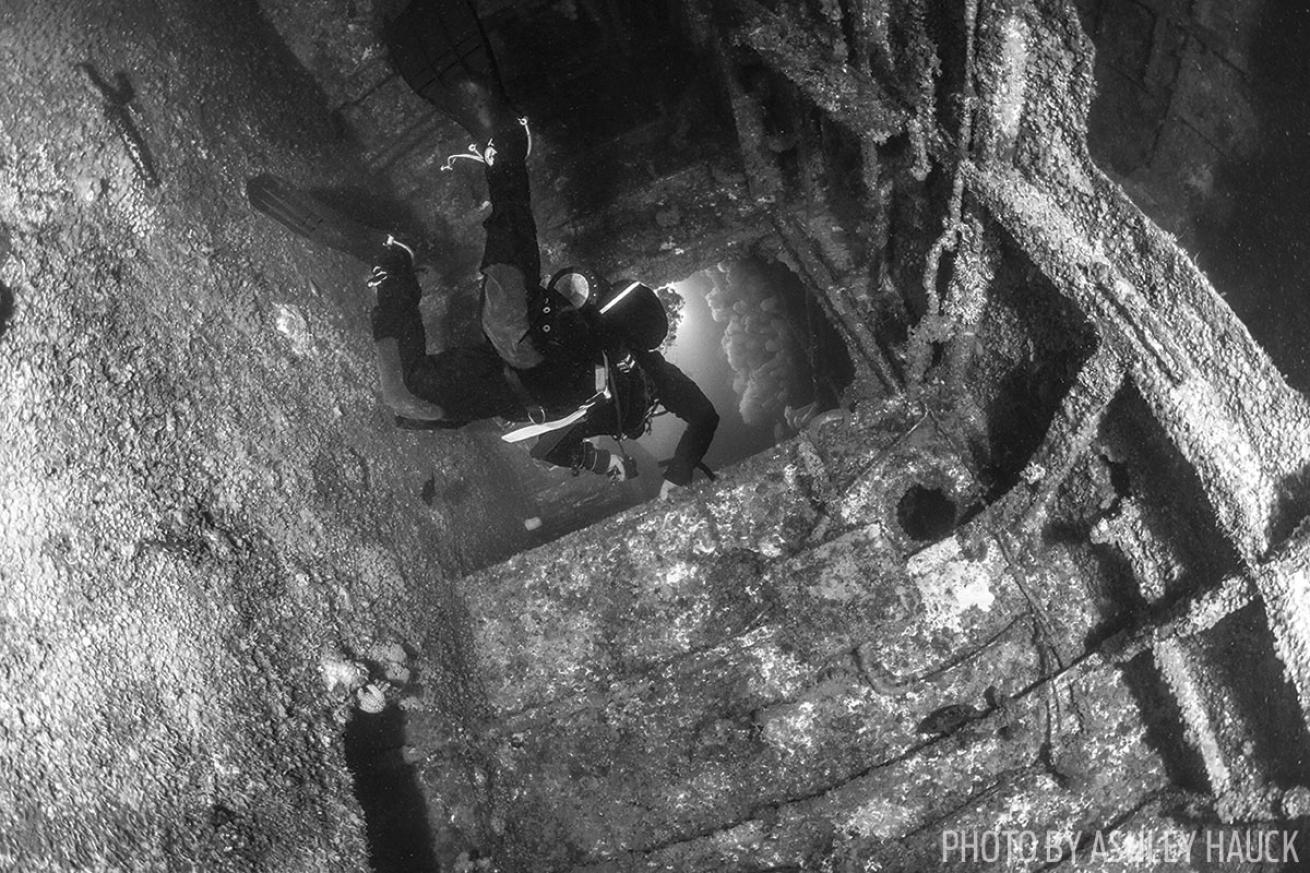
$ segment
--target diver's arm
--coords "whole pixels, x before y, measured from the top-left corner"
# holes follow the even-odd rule
[[[634,477],[635,472],[625,457],[595,446],[585,438],[594,435],[594,430],[585,418],[570,428],[541,436],[531,452],[533,457],[551,464],[576,470],[586,470],[619,481]]]
[[[665,480],[679,486],[690,484],[695,467],[701,462],[713,439],[720,418],[711,403],[696,383],[675,366],[669,363],[657,352],[644,352],[635,355],[639,364],[650,377],[655,386],[658,398],[666,409],[687,423],[687,427],[680,439],[664,476]]]

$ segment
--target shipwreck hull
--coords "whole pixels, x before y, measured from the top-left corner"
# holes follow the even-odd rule
[[[998,857],[949,851],[963,835],[1016,829],[1043,842],[1002,852],[1017,867],[1084,861],[1094,834],[1196,833],[1225,824],[1294,828],[1305,807],[1306,685],[1301,475],[1310,456],[1306,407],[1186,254],[1093,164],[1085,140],[1093,54],[1070,4],[983,3],[934,14],[944,89],[956,64],[959,112],[942,111],[943,97],[879,79],[877,64],[824,69],[817,47],[792,37],[805,12],[739,3],[713,21],[700,18],[703,39],[742,45],[864,155],[861,197],[890,236],[915,230],[921,242],[866,249],[780,220],[753,245],[783,259],[811,282],[846,335],[870,395],[850,420],[801,437],[670,509],[644,509],[464,580],[498,789],[489,797],[502,851],[528,865],[591,870],[927,869],[942,864],[984,868]],[[809,203],[814,225],[834,202],[792,191],[751,125],[761,110],[737,87],[733,114],[754,198]],[[911,490],[945,495],[947,536],[906,525]],[[897,198],[918,197],[947,185],[930,220],[907,217]],[[896,310],[912,323],[904,345],[879,340],[879,329]],[[918,279],[922,288],[889,305],[880,278]],[[1046,854],[1054,834],[1083,834],[1083,842]],[[947,16],[960,15],[961,34],[943,36]],[[919,166],[896,165],[906,141]],[[888,13],[857,3],[856,18]],[[1019,360],[1028,378],[1005,379]]]
[[[1097,60],[1073,4],[1060,0],[570,3],[480,2],[514,96],[539,123],[531,172],[546,259],[667,282],[737,258],[783,266],[798,278],[847,350],[854,376],[835,409],[775,447],[665,501],[631,507],[642,495],[552,479],[484,429],[410,433],[380,412],[356,263],[256,222],[241,194],[245,180],[268,172],[371,204],[433,244],[432,275],[458,292],[438,305],[472,323],[484,193],[476,181],[434,169],[465,137],[408,92],[386,63],[375,25],[402,4],[114,2],[6,9],[1,18],[0,233],[1,673],[14,689],[0,700],[0,866],[26,870],[355,870],[730,871],[1080,868],[1103,837],[1163,833],[1198,837],[1187,865],[1204,870],[1205,835],[1296,831],[1310,815],[1310,410],[1187,254],[1092,160],[1087,133]],[[137,95],[111,128],[75,70],[89,58],[132,69]],[[1145,78],[1151,109],[1168,66],[1152,52],[1101,61]],[[158,165],[145,180],[111,136],[129,122]],[[1136,14],[1079,4],[1102,36]],[[1164,40],[1182,13],[1148,2]]]

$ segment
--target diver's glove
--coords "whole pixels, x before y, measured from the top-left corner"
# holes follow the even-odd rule
[[[612,481],[625,481],[636,477],[638,472],[635,460],[623,453],[613,453],[607,450],[597,448],[588,440],[584,440],[576,448],[572,465],[575,473],[581,469],[586,469],[598,474],[604,475]]]
[[[412,271],[415,260],[415,253],[413,248],[392,235],[388,235],[382,250],[378,257],[367,284],[372,288],[376,288],[387,280],[406,271]]]
[[[662,483],[659,495],[659,499],[664,500],[668,500],[675,493],[683,487],[665,478]]]

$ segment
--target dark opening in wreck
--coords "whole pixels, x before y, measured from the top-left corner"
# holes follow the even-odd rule
[[[949,533],[955,526],[957,506],[941,489],[916,484],[911,486],[896,503],[898,521],[905,534],[913,540],[935,542]]]

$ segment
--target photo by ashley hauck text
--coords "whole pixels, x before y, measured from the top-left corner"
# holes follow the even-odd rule
[[[940,860],[944,864],[1051,862],[1136,864],[1155,869],[1164,864],[1189,864],[1195,861],[1216,864],[1286,863],[1299,861],[1299,831],[1267,828],[1216,828],[1194,830],[1168,829],[1070,831],[1014,829],[948,829],[940,834]]]

